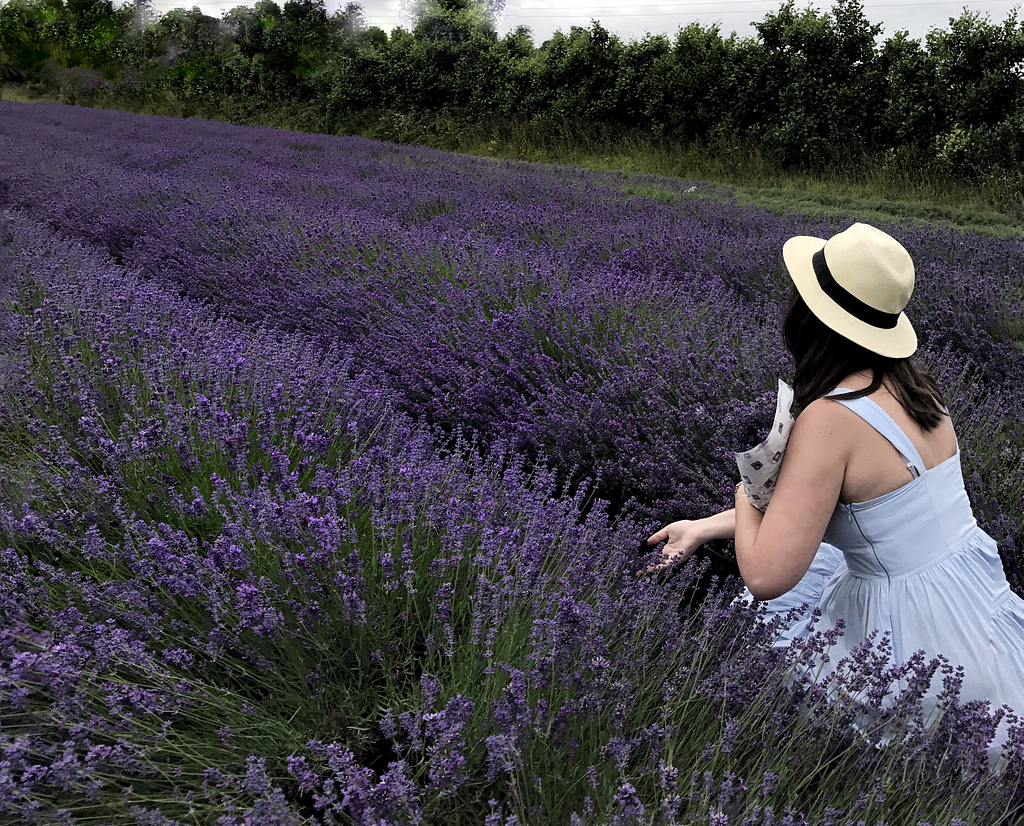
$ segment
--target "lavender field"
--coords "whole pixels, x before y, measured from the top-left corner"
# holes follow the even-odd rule
[[[1019,822],[1024,801],[1024,726],[1013,725],[1003,774],[989,774],[984,749],[1003,711],[957,702],[958,673],[942,660],[890,663],[883,640],[867,646],[824,687],[793,680],[840,629],[824,629],[790,651],[771,648],[772,629],[739,603],[726,548],[702,553],[667,580],[636,576],[652,557],[644,539],[664,523],[728,507],[736,473],[731,451],[756,441],[774,414],[776,380],[792,371],[778,331],[789,288],[780,247],[793,234],[833,235],[858,216],[811,219],[738,207],[723,188],[692,182],[484,160],[369,141],[51,105],[0,105],[0,822],[195,824],[747,824],[987,824]],[[885,226],[914,256],[918,282],[910,313],[922,343],[919,357],[943,385],[962,449],[967,488],[981,524],[997,541],[1012,588],[1024,593],[1024,251],[1021,243],[908,224]],[[905,728],[904,740],[877,749],[870,728],[853,733],[851,695],[868,696],[880,726]],[[926,725],[914,700],[935,672],[948,687],[941,721]]]

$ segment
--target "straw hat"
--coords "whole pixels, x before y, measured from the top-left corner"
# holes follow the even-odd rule
[[[875,227],[861,223],[857,223],[827,240],[806,236],[791,237],[783,247],[783,259],[797,290],[813,314],[832,330],[871,351],[892,358],[909,357],[917,348],[917,336],[909,320],[903,311],[913,292],[915,271],[910,255],[898,241]]]

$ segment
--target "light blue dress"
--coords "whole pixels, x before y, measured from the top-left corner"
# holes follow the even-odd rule
[[[977,525],[963,482],[959,446],[956,455],[927,470],[915,446],[890,416],[874,400],[863,398],[838,401],[874,427],[898,449],[915,478],[896,490],[872,500],[848,505],[838,502],[810,570],[790,592],[768,602],[768,618],[808,603],[810,610],[780,635],[775,645],[783,646],[807,633],[809,613],[816,606],[823,610],[817,629],[829,629],[842,617],[846,627],[822,669],[823,676],[874,630],[891,633],[892,662],[905,663],[917,650],[924,650],[928,659],[940,654],[965,669],[960,700],[990,700],[990,712],[1005,704],[1024,714],[1024,600],[1010,590],[994,540]],[[991,768],[996,768],[1009,729],[1005,717],[988,751]],[[927,714],[942,686],[938,673],[924,704]],[[830,395],[849,391],[838,386]]]

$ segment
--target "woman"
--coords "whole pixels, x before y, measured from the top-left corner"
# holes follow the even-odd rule
[[[796,367],[793,384],[799,416],[794,424],[771,502],[763,515],[748,502],[741,485],[737,487],[735,509],[706,519],[671,523],[649,538],[650,545],[667,540],[664,567],[681,563],[706,539],[735,536],[737,564],[750,596],[769,602],[774,613],[805,603],[822,608],[821,628],[843,618],[846,630],[828,659],[834,665],[874,630],[891,633],[893,661],[903,663],[918,649],[965,667],[960,701],[979,699],[1024,712],[1024,600],[1010,591],[994,541],[978,527],[964,488],[957,440],[937,384],[907,358],[917,349],[916,335],[903,310],[913,292],[914,268],[908,252],[894,239],[874,227],[856,224],[828,240],[796,236],[785,243],[782,256],[795,286],[782,332]],[[989,749],[990,760],[997,762],[1007,728],[1005,719]],[[807,633],[804,621],[785,632],[783,642]]]

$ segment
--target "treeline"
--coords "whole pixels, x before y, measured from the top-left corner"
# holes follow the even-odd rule
[[[882,41],[857,0],[840,0],[826,13],[785,4],[756,24],[755,37],[723,37],[717,26],[687,25],[671,37],[655,35],[624,42],[597,23],[560,32],[538,46],[524,26],[499,38],[493,8],[476,0],[432,0],[416,9],[413,25],[388,32],[366,25],[358,4],[328,16],[322,0],[259,0],[253,8],[238,6],[216,20],[195,8],[156,16],[144,2],[114,8],[111,0],[12,0],[0,9],[0,80],[60,90],[71,103],[171,90],[186,100],[308,103],[324,132],[355,116],[447,112],[468,123],[498,118],[525,120],[539,128],[578,128],[601,133],[639,133],[676,145],[744,143],[788,166],[816,169],[866,156],[937,165],[958,175],[1019,175],[1024,162],[1024,28],[1013,13],[1000,25],[969,11],[918,41],[901,32]]]

